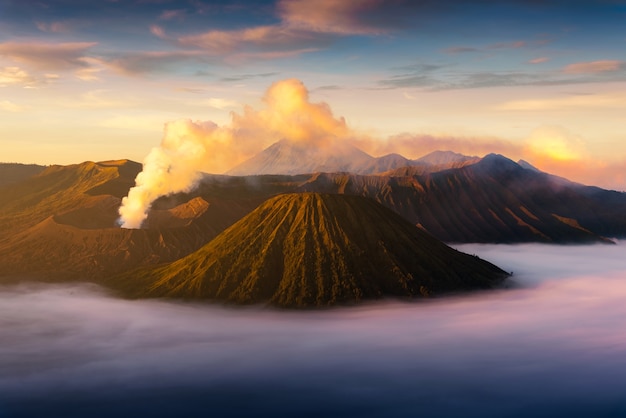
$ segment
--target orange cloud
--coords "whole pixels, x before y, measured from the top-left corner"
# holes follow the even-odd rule
[[[253,50],[259,51],[270,51],[278,53],[284,53],[292,51],[304,51],[327,43],[327,39],[319,36],[313,36],[309,33],[283,25],[268,25],[229,31],[215,30],[199,34],[180,37],[176,40],[180,45],[198,47],[214,54],[220,54]]]
[[[626,160],[606,163],[592,158],[584,158],[572,160],[562,160],[554,159],[544,156],[529,156],[524,158],[540,170],[566,178],[572,181],[588,185],[593,185],[613,190],[626,191]]]
[[[600,60],[602,61],[583,62],[571,64],[563,68],[563,72],[567,74],[593,74],[600,73],[617,71],[626,68],[626,62],[617,60]]]
[[[556,126],[546,126],[534,130],[526,141],[526,145],[524,150],[526,155],[532,156],[534,161],[539,161],[545,159],[551,161],[556,161],[564,163],[569,162],[577,162],[585,158],[586,152],[583,140],[578,136],[574,135],[564,128]]]
[[[238,54],[235,60],[248,58],[263,59],[274,59],[315,51],[324,46],[340,35],[369,35],[386,33],[384,27],[393,27],[392,23],[401,15],[402,7],[407,7],[403,1],[395,1],[390,5],[381,0],[355,0],[351,1],[323,0],[313,2],[306,0],[282,0],[277,3],[278,16],[281,20],[278,24],[257,26],[235,30],[212,30],[207,32],[183,36],[174,39],[180,46],[201,48],[213,55]],[[160,26],[153,26],[149,29],[156,36],[163,39],[171,39]],[[385,14],[386,9],[394,11]]]
[[[532,59],[528,61],[528,63],[533,64],[538,64],[546,62],[550,60],[550,58],[546,57],[537,57],[539,58]]]
[[[98,44],[93,42],[50,43],[44,42],[6,42],[0,44],[0,56],[4,56],[16,62],[31,66],[37,69],[46,71],[71,70],[88,67],[89,63],[86,60],[88,50]]]
[[[359,17],[362,12],[369,11],[384,5],[383,0],[354,0],[350,1],[334,0],[320,0],[313,2],[306,0],[293,0],[287,1],[283,0],[278,3],[279,13],[284,23],[291,27],[322,33],[351,34],[380,34],[384,31],[379,27],[365,23],[365,20]]]
[[[501,139],[489,137],[458,137],[403,133],[384,139],[369,138],[361,135],[355,135],[351,142],[359,148],[374,156],[380,156],[392,153],[397,153],[409,158],[418,158],[433,151],[442,150],[450,150],[468,155],[475,155],[482,156],[489,153],[499,153],[514,158],[519,158],[523,152],[523,146]]]
[[[523,150],[523,158],[539,169],[543,171],[564,177],[570,180],[590,185],[596,185],[607,188],[619,190],[626,188],[626,160],[610,162],[600,161],[589,155],[584,145],[583,139],[564,128],[556,126],[547,126],[536,129],[529,137]]]
[[[14,86],[14,85],[18,86],[27,87],[26,88],[35,86],[39,82],[34,77],[29,74],[24,70],[18,67],[5,67],[0,69],[0,87]]]

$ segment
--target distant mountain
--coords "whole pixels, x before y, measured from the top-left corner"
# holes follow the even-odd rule
[[[481,159],[475,156],[468,156],[450,151],[434,151],[426,155],[415,160],[414,161],[419,164],[425,164],[433,166],[445,166],[448,168],[457,168],[467,164],[468,163],[474,163]]]
[[[449,151],[435,151],[415,160],[409,160],[409,164],[392,168],[387,171],[379,173],[383,175],[398,177],[409,176],[424,175],[454,168],[459,168],[476,163],[482,159],[474,156],[467,156]]]
[[[239,176],[265,174],[298,174],[320,172],[359,172],[360,167],[373,164],[374,158],[348,143],[337,141],[326,146],[321,146],[314,144],[294,142],[284,139],[267,148],[260,153],[227,172],[228,175]]]
[[[389,154],[387,155],[375,158],[368,163],[357,167],[354,173],[359,174],[373,174],[386,172],[403,167],[408,167],[416,165],[417,163],[398,154]]]
[[[436,151],[416,160],[410,160],[398,154],[390,154],[375,158],[346,142],[338,141],[323,147],[317,145],[293,142],[285,139],[272,145],[253,157],[227,172],[226,175],[241,176],[272,174],[307,174],[319,172],[332,173],[344,172],[355,174],[376,174],[381,173],[395,175],[402,173],[413,175],[434,172],[452,168],[458,168],[479,161],[479,157],[471,157],[449,151]]]
[[[490,154],[477,162],[460,168],[413,176],[364,176],[341,174],[320,174],[312,177],[300,186],[298,190],[332,193],[340,193],[370,197],[391,208],[413,223],[421,225],[436,237],[447,242],[606,242],[605,237],[626,236],[626,194],[585,186],[543,173],[526,169],[500,155]]]
[[[41,172],[46,168],[44,166],[33,164],[5,163],[0,163],[0,188],[8,185],[13,184],[33,176]]]
[[[161,297],[196,298],[246,304],[267,303],[278,307],[301,308],[350,303],[387,296],[418,297],[493,287],[508,275],[492,264],[452,249],[376,202],[362,197],[304,193],[278,196],[270,199],[199,250],[171,264],[132,271],[112,279],[109,283],[130,297]]]

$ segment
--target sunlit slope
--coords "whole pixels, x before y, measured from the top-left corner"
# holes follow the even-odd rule
[[[130,297],[165,297],[198,298],[245,304],[264,303],[282,307],[314,307],[356,302],[385,296],[420,297],[474,289],[490,288],[501,281],[507,274],[490,263],[454,250],[408,222],[392,211],[369,199],[351,196],[305,193],[281,195],[270,199],[199,250],[173,263],[156,268],[141,269],[112,279],[109,283]]]
[[[31,227],[53,215],[59,215],[78,209],[90,208],[102,209],[108,213],[107,226],[114,226],[116,204],[110,205],[111,200],[103,203],[102,196],[112,196],[118,203],[134,182],[134,178],[141,169],[141,164],[126,160],[94,163],[90,162],[66,166],[51,166],[34,176],[1,189],[0,198],[0,237]]]
[[[5,282],[14,277],[35,277],[52,281],[81,280],[95,281],[140,266],[173,261],[196,250],[255,208],[263,199],[245,198],[213,197],[208,201],[200,197],[178,200],[176,196],[159,200],[145,223],[145,229],[120,229],[116,222],[121,201],[133,184],[142,165],[126,160],[50,167],[38,175],[0,190],[0,282]]]

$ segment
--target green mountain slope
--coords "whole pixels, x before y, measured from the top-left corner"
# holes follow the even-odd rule
[[[173,263],[154,268],[143,268],[111,279],[108,283],[129,297],[170,297],[207,299],[243,304],[266,303],[276,306],[293,308],[316,307],[355,302],[387,296],[418,297],[492,287],[506,277],[506,273],[490,263],[454,250],[408,222],[392,211],[369,199],[353,196],[302,193],[282,195],[270,199],[197,251]]]

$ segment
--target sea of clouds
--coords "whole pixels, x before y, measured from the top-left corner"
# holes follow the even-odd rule
[[[276,416],[321,417],[539,417],[562,416],[626,417],[626,242],[615,246],[483,245],[457,245],[456,249],[478,255],[514,273],[509,289],[412,303],[384,301],[356,307],[310,312],[300,312],[156,301],[129,301],[115,298],[96,286],[27,284],[0,288],[0,417],[140,417],[199,416],[225,417]]]

